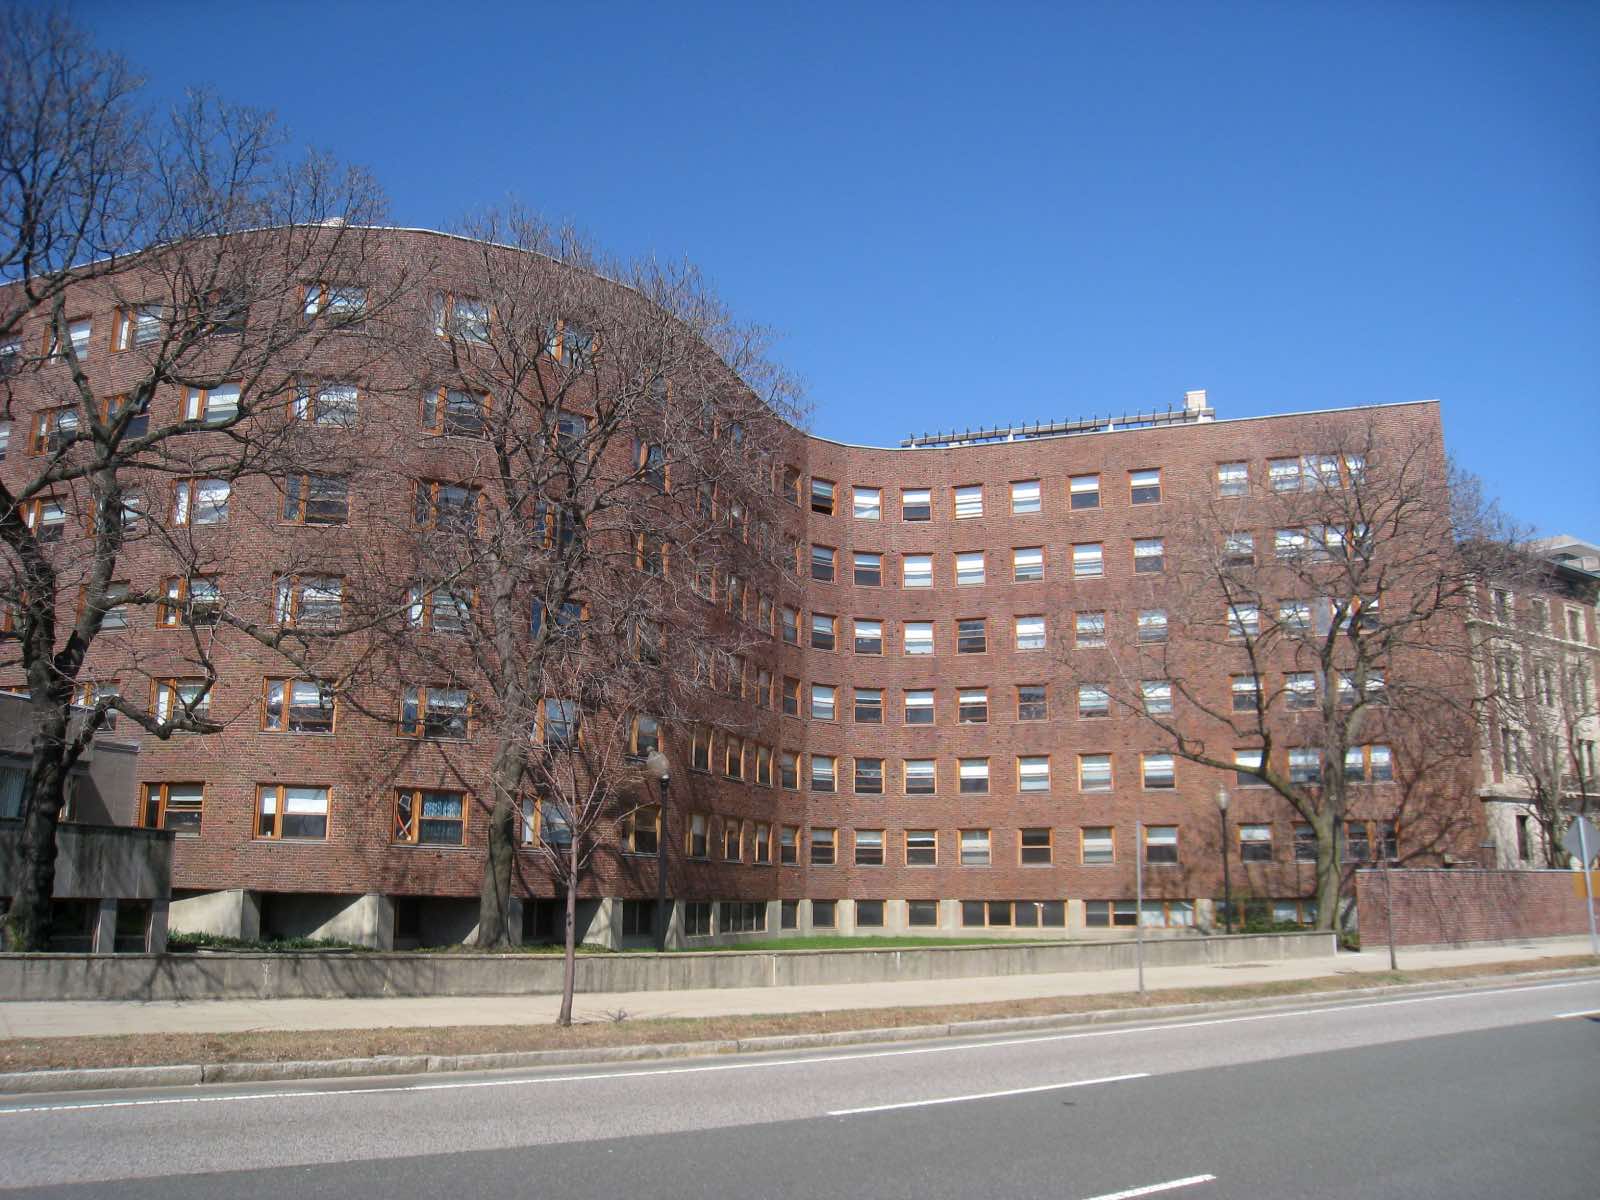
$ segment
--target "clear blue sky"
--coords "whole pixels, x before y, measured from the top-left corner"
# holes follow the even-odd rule
[[[1518,516],[1545,529],[1600,539],[1600,8],[1595,3],[936,3],[438,3],[129,4],[75,3],[96,41],[133,59],[163,97],[196,83],[279,113],[296,138],[372,167],[389,191],[397,223],[436,226],[514,196],[554,220],[572,219],[613,251],[688,257],[704,267],[741,318],[776,328],[779,358],[805,379],[819,434],[890,445],[909,431],[1163,407],[1204,386],[1223,416],[1440,397],[1452,448]]]

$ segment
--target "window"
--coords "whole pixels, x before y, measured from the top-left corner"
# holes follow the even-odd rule
[[[1030,651],[1043,650],[1046,645],[1046,635],[1045,616],[1038,614],[1016,616],[1014,625],[1015,633],[1015,648],[1019,651]]]
[[[781,705],[783,713],[790,716],[799,716],[799,703],[800,681],[792,677],[784,677],[782,681],[782,696]]]
[[[1258,750],[1239,750],[1235,752],[1235,784],[1240,787],[1265,786],[1264,782],[1257,773],[1262,765],[1262,751]]]
[[[882,501],[882,491],[878,488],[855,486],[852,490],[852,512],[855,519],[875,521],[881,519]]]
[[[211,683],[203,679],[162,679],[154,682],[156,718],[162,722],[187,718],[205,720],[209,715],[211,696]]]
[[[146,828],[169,830],[181,835],[195,835],[200,832],[203,803],[203,785],[199,783],[148,783],[143,785],[139,824]]]
[[[742,821],[726,817],[723,821],[723,860],[730,862],[742,862],[743,856],[743,835]]]
[[[991,861],[990,848],[990,831],[986,829],[977,830],[961,830],[959,860],[961,866],[989,866]]]
[[[822,515],[833,516],[835,511],[836,495],[836,486],[833,481],[813,476],[810,486],[810,507],[812,512]]]
[[[1274,557],[1281,561],[1294,561],[1304,557],[1307,547],[1307,535],[1304,529],[1289,528],[1274,530]]]
[[[1075,635],[1076,645],[1080,648],[1096,648],[1105,646],[1105,613],[1096,611],[1076,612],[1075,619]]]
[[[1217,483],[1218,495],[1222,497],[1239,497],[1247,495],[1249,491],[1249,479],[1248,464],[1244,462],[1220,463],[1217,468]]]
[[[200,422],[209,426],[218,426],[232,423],[238,418],[241,390],[239,384],[225,384],[212,388],[189,388],[186,393],[184,416],[186,420]]]
[[[38,413],[31,422],[28,450],[30,454],[53,454],[69,445],[77,435],[80,427],[80,418],[76,409],[69,406],[51,409]]]
[[[798,845],[800,832],[798,827],[785,825],[779,829],[779,862],[783,865],[798,865]]]
[[[642,761],[652,752],[659,751],[662,747],[661,724],[654,716],[639,713],[631,720],[628,738],[628,750],[632,758]]]
[[[904,783],[906,795],[931,795],[936,793],[936,768],[934,759],[909,759],[904,761]]]
[[[983,654],[987,651],[986,622],[983,618],[960,619],[957,624],[958,629],[957,652],[961,654]]]
[[[1017,928],[1063,927],[1065,923],[1065,905],[1064,901],[988,900],[962,900],[961,905],[963,927]]]
[[[341,525],[348,523],[349,511],[348,483],[344,478],[312,475],[292,474],[285,478],[282,518],[286,522],[316,526]]]
[[[1164,569],[1164,545],[1160,537],[1134,540],[1134,568],[1136,573],[1161,573]]]
[[[1280,605],[1277,622],[1288,632],[1302,632],[1311,629],[1311,604],[1306,601],[1291,601]]]
[[[1145,842],[1145,859],[1149,865],[1174,865],[1179,862],[1178,841],[1178,830],[1176,826],[1152,826],[1144,826]]]
[[[933,626],[932,622],[905,622],[903,629],[904,654],[915,656],[925,656],[934,654]]]
[[[1141,684],[1141,696],[1144,709],[1147,714],[1155,716],[1172,714],[1173,708],[1170,682],[1166,680],[1143,680]]]
[[[98,681],[83,681],[78,684],[73,700],[74,704],[84,708],[93,708],[103,699],[111,699],[120,697],[120,682],[114,679]],[[109,731],[116,729],[118,713],[115,708],[109,708],[104,711],[100,728]]]
[[[884,831],[880,829],[876,830],[858,830],[854,833],[854,861],[856,866],[883,866],[885,861],[884,848]]]
[[[1115,863],[1115,846],[1114,831],[1112,827],[1082,827],[1081,832],[1081,860],[1084,865],[1108,865]]]
[[[963,794],[987,794],[989,790],[989,760],[985,758],[963,758],[958,760],[958,769],[959,791]]]
[[[412,629],[429,629],[445,633],[461,633],[469,626],[473,608],[473,595],[462,594],[443,587],[428,591],[413,585],[406,594],[406,624]],[[581,605],[563,605],[564,609],[579,608],[579,614],[569,614],[568,624],[581,618]],[[532,632],[537,633],[538,624],[536,619]],[[542,605],[537,615],[542,617]]]
[[[365,287],[349,285],[332,285],[325,283],[315,283],[306,285],[305,291],[304,312],[307,317],[315,317],[322,314],[348,322],[358,321],[366,315],[367,305],[367,295]]]
[[[817,928],[824,928],[831,929],[836,927],[837,915],[837,901],[831,900],[813,900],[811,904],[812,914],[812,927]]]
[[[425,393],[422,398],[421,420],[424,431],[441,436],[476,436],[482,433],[486,425],[491,399],[486,393],[442,387]]]
[[[733,780],[743,780],[745,772],[745,743],[742,737],[727,734],[724,738],[724,777]]]
[[[770,865],[772,860],[771,827],[768,822],[755,822],[753,828],[753,860],[756,865]]]
[[[127,605],[128,583],[121,581],[107,583],[100,606],[102,630],[109,631],[127,628],[129,621],[129,614]],[[80,605],[87,599],[86,589],[80,591]]]
[[[965,485],[956,487],[954,494],[955,516],[957,520],[982,517],[984,509],[983,485]]]
[[[832,651],[836,646],[837,618],[830,614],[812,613],[810,627],[810,648]]]
[[[1044,566],[1043,549],[1039,547],[1027,547],[1013,549],[1013,577],[1016,582],[1041,581],[1044,577]]]
[[[665,447],[657,443],[650,443],[635,438],[633,449],[633,460],[639,479],[658,492],[668,492],[670,483],[670,474]]]
[[[1104,717],[1109,714],[1109,693],[1106,685],[1099,683],[1085,683],[1078,686],[1078,717],[1083,718],[1095,718]]]
[[[308,627],[337,626],[342,620],[342,579],[336,576],[290,575],[278,577],[275,592],[275,618],[280,624]]]
[[[1139,641],[1145,643],[1157,643],[1166,641],[1168,624],[1166,610],[1142,610],[1138,613],[1137,624],[1137,636]]]
[[[1045,685],[1018,685],[1017,692],[1019,721],[1042,721],[1047,719],[1047,694]]]
[[[1313,748],[1291,748],[1288,753],[1290,783],[1296,784],[1316,784],[1321,782],[1321,764],[1319,752]]]
[[[1252,674],[1245,675],[1235,675],[1230,678],[1230,684],[1233,712],[1256,712],[1260,703],[1260,678]]]
[[[474,343],[485,343],[489,340],[490,310],[487,302],[473,298],[456,296],[446,293],[439,293],[434,296],[434,328],[436,334]]]
[[[1053,864],[1053,831],[1047,827],[1042,828],[1024,828],[1019,831],[1019,860],[1021,865],[1040,865],[1047,866]]]
[[[882,794],[884,789],[884,759],[857,757],[854,761],[854,790],[857,794],[872,795]]]
[[[4,460],[9,450],[12,426],[10,421],[0,421],[0,461]],[[5,357],[0,354],[0,379],[5,377]]]
[[[1236,638],[1252,637],[1258,635],[1260,630],[1260,618],[1259,607],[1252,603],[1237,603],[1228,605],[1228,624],[1229,636]]]
[[[903,587],[908,588],[928,588],[932,586],[933,580],[932,555],[909,554],[903,556],[902,562],[903,576]]]
[[[1143,469],[1130,472],[1131,503],[1137,505],[1158,503],[1161,498],[1161,469]]]
[[[396,842],[424,845],[459,846],[464,844],[466,799],[462,792],[419,789],[400,789],[396,792],[395,815],[395,838]]]
[[[1094,509],[1100,507],[1100,491],[1099,476],[1095,474],[1071,476],[1069,483],[1070,507],[1075,510],[1084,509]]]
[[[931,725],[935,723],[934,706],[934,694],[932,690],[912,689],[904,692],[904,724],[909,725]]]
[[[773,753],[770,747],[759,745],[755,747],[755,782],[759,785],[769,787],[773,785],[772,765]]]
[[[297,419],[321,426],[350,428],[356,425],[358,408],[358,388],[355,384],[326,382],[322,383],[302,382],[297,385],[292,412]]]
[[[798,507],[800,503],[802,472],[796,467],[789,465],[784,465],[781,470],[781,479],[780,488],[781,494],[785,500]]]
[[[1573,642],[1585,642],[1583,615],[1580,609],[1568,608],[1566,612],[1567,638]],[[4,457],[4,447],[0,444],[0,458]]]
[[[883,635],[882,622],[878,620],[855,618],[853,622],[854,645],[855,653],[865,655],[881,655],[883,651]]]
[[[877,553],[853,552],[853,582],[858,586],[880,586],[882,581],[882,555]]]
[[[986,724],[988,719],[988,695],[986,687],[973,689],[959,689],[958,694],[958,724]]]
[[[174,524],[199,526],[227,522],[231,486],[226,480],[218,479],[179,480],[175,488]]]
[[[23,502],[22,509],[24,521],[39,543],[55,543],[63,540],[67,522],[66,508],[62,500],[51,498],[41,498]]]
[[[1144,753],[1141,757],[1141,766],[1143,787],[1148,790],[1170,790],[1175,788],[1175,768],[1173,755],[1166,753]]]
[[[258,789],[256,837],[263,839],[292,840],[326,840],[329,811],[329,792],[327,788],[283,785],[261,785]]]
[[[1050,772],[1050,760],[1048,756],[1025,756],[1017,758],[1018,790],[1022,792],[1046,792],[1050,790],[1051,783]]]
[[[1082,578],[1102,577],[1103,573],[1103,553],[1101,544],[1097,543],[1074,544],[1073,551],[1073,573],[1075,577]]]
[[[926,522],[931,520],[931,493],[929,489],[902,489],[902,520],[906,522]]]
[[[1079,754],[1078,760],[1079,788],[1084,791],[1107,791],[1112,789],[1112,771],[1111,756],[1107,754]]]
[[[880,688],[854,688],[854,718],[857,723],[882,724],[883,720],[883,693]]]
[[[813,719],[831,721],[836,717],[836,686],[812,683],[810,694],[810,715]]]
[[[262,716],[262,729],[298,733],[330,733],[334,731],[335,701],[333,690],[323,681],[309,680],[269,679],[264,680]]]
[[[1499,588],[1491,589],[1491,599],[1494,619],[1501,623],[1509,623],[1513,612],[1511,595],[1507,590]]]
[[[107,426],[114,426],[127,414],[121,437],[125,443],[147,435],[150,423],[149,400],[147,396],[136,404],[129,396],[124,394],[111,397],[105,401],[102,407],[102,416]]]
[[[798,645],[798,628],[799,614],[797,610],[791,607],[785,606],[780,609],[780,635],[785,644]]]
[[[1294,672],[1287,675],[1285,681],[1286,707],[1292,710],[1307,710],[1317,707],[1317,676],[1311,672]]]
[[[1343,851],[1341,858],[1348,862],[1366,862],[1372,860],[1370,839],[1367,821],[1347,821],[1344,826]]]
[[[906,830],[905,835],[905,861],[907,866],[933,866],[937,864],[937,835],[935,830]]]
[[[1270,489],[1274,492],[1291,492],[1301,490],[1301,463],[1298,457],[1290,458],[1270,459],[1268,465],[1268,480]]]
[[[811,770],[810,777],[810,789],[815,792],[830,793],[836,791],[836,759],[833,755],[813,754],[810,757]]]
[[[909,927],[921,927],[932,928],[938,926],[938,900],[907,900],[906,904],[907,912],[907,923]]]
[[[150,344],[160,339],[165,314],[162,306],[157,304],[146,304],[117,309],[115,316],[113,339],[113,349],[119,351]]]
[[[1390,747],[1383,745],[1369,745],[1348,748],[1345,757],[1345,778],[1355,782],[1389,782],[1393,780],[1393,763]]]
[[[1295,862],[1316,862],[1318,846],[1316,834],[1313,826],[1308,823],[1296,823],[1294,827],[1294,842],[1293,847]]]
[[[836,829],[814,827],[809,830],[810,862],[811,866],[833,866],[836,862]]]
[[[1268,824],[1241,824],[1239,828],[1239,854],[1242,862],[1273,862],[1272,827]]]
[[[1224,538],[1223,551],[1223,564],[1228,567],[1249,567],[1254,565],[1254,542],[1252,533],[1228,533]]]
[[[833,548],[813,544],[810,553],[810,573],[813,580],[825,582],[833,582],[835,578],[836,564],[836,552]]]
[[[694,813],[689,816],[688,828],[686,830],[686,853],[689,858],[704,859],[709,858],[709,819],[705,814]]]
[[[986,569],[985,554],[980,551],[957,553],[956,558],[956,586],[982,586],[986,580]]]
[[[1034,514],[1041,512],[1041,500],[1040,481],[1036,480],[1015,481],[1011,484],[1012,510],[1014,515]]]
[[[416,483],[414,498],[414,520],[417,527],[472,534],[477,531],[478,521],[479,497],[476,489],[462,484],[421,480]]]
[[[397,732],[402,736],[438,739],[464,739],[468,736],[470,721],[470,701],[466,689],[413,685],[405,688],[402,696],[401,713]],[[547,701],[545,739],[547,744],[558,744],[551,741],[553,732],[548,710],[551,701]],[[563,712],[561,717],[576,722],[575,707]],[[572,702],[556,701],[552,703],[572,705]]]
[[[1137,927],[1139,923],[1136,900],[1087,900],[1085,904],[1085,923],[1087,927],[1094,928],[1126,927],[1130,928]]]

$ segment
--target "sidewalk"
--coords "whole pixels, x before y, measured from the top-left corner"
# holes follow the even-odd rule
[[[197,1033],[541,1024],[553,1021],[559,1006],[559,996],[528,996],[124,1002],[0,1002],[0,1038],[36,1038],[151,1033]],[[584,994],[576,996],[575,1019],[605,1021],[622,1012],[630,1019],[717,1017],[907,1007],[1132,992],[1136,985],[1133,971],[1119,970],[964,979],[771,988]],[[1386,948],[1321,958],[1227,965],[1149,968],[1145,973],[1147,989],[1223,987],[1389,970]],[[1575,937],[1463,949],[1401,950],[1397,956],[1402,970],[1541,960],[1588,954],[1588,938]]]

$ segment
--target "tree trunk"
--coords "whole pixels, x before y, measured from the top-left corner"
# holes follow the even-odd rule
[[[516,846],[516,808],[513,796],[497,789],[497,798],[491,813],[486,864],[480,894],[480,912],[477,944],[480,948],[491,949],[507,948],[514,944],[509,918],[513,868]]]
[[[578,883],[579,839],[574,835],[569,847],[569,861],[566,873],[565,897],[563,993],[557,1024],[563,1026],[571,1026],[575,983],[575,914]]]
[[[15,895],[6,920],[8,948],[15,951],[43,951],[48,948],[51,931],[52,902],[57,853],[57,830],[65,799],[65,775],[60,764],[66,729],[65,722],[57,715],[49,715],[36,727],[26,792]]]
[[[1337,836],[1338,824],[1330,812],[1321,812],[1311,821],[1317,840],[1316,885],[1317,916],[1316,925],[1317,930],[1337,931],[1341,896],[1341,866]]]

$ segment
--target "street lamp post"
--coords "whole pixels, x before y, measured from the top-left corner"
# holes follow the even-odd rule
[[[1224,892],[1224,908],[1225,932],[1231,934],[1233,922],[1232,917],[1227,815],[1230,802],[1230,794],[1225,786],[1219,786],[1216,797],[1216,801],[1220,816],[1222,837],[1221,846]]]
[[[657,780],[659,795],[657,842],[657,907],[655,913],[655,939],[658,952],[665,951],[669,926],[667,915],[667,806],[670,784],[670,762],[659,750],[651,750],[646,759],[646,775]]]

